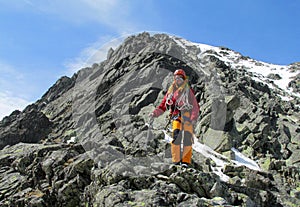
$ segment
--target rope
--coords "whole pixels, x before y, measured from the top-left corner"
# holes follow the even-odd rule
[[[175,106],[178,110],[182,111],[185,110],[189,110],[193,108],[193,107],[189,102],[189,95],[190,89],[188,84],[188,80],[186,79],[184,84],[182,84],[182,86],[177,89],[180,93],[182,90],[182,93],[180,97],[176,100]],[[174,93],[174,89],[176,84],[174,83],[173,83],[168,90],[168,95],[166,101],[166,109],[168,104],[170,106],[174,104],[172,100]],[[183,105],[179,107],[180,102],[181,103],[183,103]]]
[[[188,110],[192,109],[193,106],[189,103],[189,88],[185,88],[187,89],[184,91],[180,97],[180,98],[177,99],[175,104],[178,110],[182,111],[184,110]],[[183,105],[179,107],[179,103],[181,103],[182,101]]]

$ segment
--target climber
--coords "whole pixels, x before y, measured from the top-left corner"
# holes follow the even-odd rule
[[[172,161],[175,165],[179,164],[186,167],[191,164],[192,152],[193,136],[194,126],[199,114],[199,106],[195,97],[193,90],[189,86],[188,79],[184,70],[183,69],[179,69],[174,72],[174,80],[168,90],[159,106],[151,113],[149,114],[150,118],[154,118],[159,116],[164,113],[167,109],[171,111],[169,115],[172,122],[172,138],[171,147]],[[181,143],[183,140],[183,149],[181,149]]]

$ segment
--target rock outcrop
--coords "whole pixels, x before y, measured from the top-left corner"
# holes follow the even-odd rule
[[[287,86],[289,90],[284,90],[276,84],[281,78],[274,69],[271,75],[262,76],[253,71],[252,67],[274,67],[243,56],[227,48],[205,46],[163,34],[150,35],[145,33],[129,37],[117,49],[110,49],[107,60],[82,69],[71,78],[63,77],[52,86],[42,98],[22,111],[16,111],[1,121],[0,130],[0,206],[176,206],[300,206],[300,200],[300,124],[299,63],[286,66],[293,76]],[[156,119],[151,130],[145,125],[148,121],[148,114],[158,105],[169,86],[174,71],[181,67],[186,71],[201,108],[195,131],[198,140],[215,150],[214,156],[221,160],[226,160],[226,165],[222,166],[213,159],[195,151],[191,168],[171,165],[170,147],[163,137],[167,121],[164,115]],[[237,165],[234,148],[258,163],[260,170],[255,170],[243,165]],[[216,169],[221,169],[218,175]]]
[[[29,105],[22,113],[19,111],[15,111],[9,116],[4,118],[1,123],[0,128],[0,149],[6,146],[16,144],[20,142],[31,143],[37,143],[43,139],[45,139],[51,131],[51,127],[52,123],[42,112],[38,111],[36,105]]]

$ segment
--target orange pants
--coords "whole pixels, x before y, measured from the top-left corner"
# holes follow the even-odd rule
[[[186,122],[182,123],[181,118],[175,119],[172,124],[173,134],[173,140],[171,144],[171,148],[172,160],[173,163],[178,163],[180,162],[190,164],[191,162],[192,154],[193,134],[193,126],[190,122]],[[181,144],[183,141],[183,148],[181,151]]]

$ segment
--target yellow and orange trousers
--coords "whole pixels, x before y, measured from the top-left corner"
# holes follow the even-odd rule
[[[171,142],[171,146],[172,162],[175,164],[182,162],[181,163],[191,164],[192,153],[193,135],[193,126],[190,122],[186,121],[184,123],[181,117],[180,117],[175,120],[173,120],[172,125],[172,131],[173,141]],[[181,148],[181,144],[183,148],[182,150]]]

